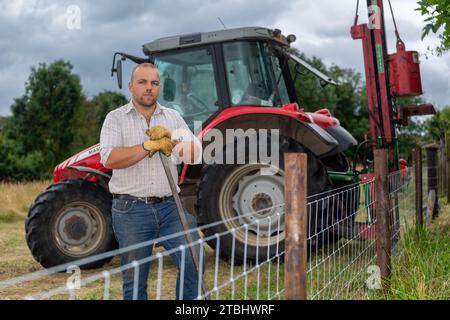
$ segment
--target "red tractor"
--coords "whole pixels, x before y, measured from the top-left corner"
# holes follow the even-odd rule
[[[136,62],[153,61],[161,71],[162,93],[158,102],[179,112],[194,132],[194,121],[201,121],[203,126],[197,136],[204,137],[213,127],[226,135],[226,129],[241,129],[246,133],[267,129],[270,135],[271,129],[277,129],[279,167],[276,174],[261,174],[267,163],[258,160],[250,162],[248,158],[242,164],[228,164],[217,161],[206,164],[178,166],[182,200],[187,209],[197,215],[200,225],[240,217],[229,222],[206,230],[208,234],[225,231],[253,221],[258,218],[273,216],[272,223],[277,223],[276,215],[284,201],[283,153],[290,151],[308,152],[309,196],[332,189],[332,184],[351,183],[355,178],[343,153],[358,143],[325,108],[311,114],[300,108],[293,80],[297,76],[292,74],[289,65],[295,65],[298,73],[308,71],[317,76],[323,84],[335,84],[331,79],[289,52],[290,43],[296,40],[294,35],[284,37],[280,31],[257,27],[248,27],[157,39],[142,46],[147,58],[138,58],[124,53],[116,53],[120,58],[113,65],[121,85],[121,62],[127,58]],[[95,145],[73,156],[54,168],[54,183],[40,194],[30,209],[26,225],[26,239],[33,255],[45,268],[115,249],[116,244],[111,225],[111,195],[107,189],[111,172],[100,164],[99,145]],[[278,238],[283,245],[283,224],[278,235],[277,226],[262,222],[257,229],[249,226],[248,239],[248,260],[255,259],[258,245],[260,254],[267,253],[267,244],[275,251]],[[244,232],[237,231],[235,263],[243,259]],[[230,236],[221,243],[220,252],[225,259],[230,258],[232,240]],[[84,267],[102,266],[104,259]],[[223,156],[233,146],[224,145]],[[326,227],[327,222],[315,221],[319,225]],[[244,139],[245,150],[249,149],[248,141]],[[202,140],[205,149],[209,142]],[[232,145],[239,141],[231,141]]]
[[[150,61],[155,63],[161,71],[162,92],[159,101],[162,105],[177,110],[196,134],[206,138],[213,128],[225,136],[228,129],[241,129],[245,134],[241,137],[228,142],[215,155],[215,161],[194,165],[179,165],[179,181],[182,199],[186,208],[197,215],[200,225],[220,221],[225,222],[205,230],[206,236],[236,228],[234,263],[242,262],[247,239],[247,258],[251,260],[273,253],[278,244],[282,251],[284,240],[283,218],[279,229],[276,216],[284,202],[284,185],[283,156],[285,152],[306,152],[308,156],[308,195],[325,194],[336,187],[344,187],[358,181],[358,175],[343,153],[358,143],[326,109],[306,113],[300,106],[294,83],[306,71],[316,76],[323,85],[336,85],[334,81],[288,51],[296,36],[283,36],[280,30],[257,27],[247,27],[163,38],[142,45],[146,59],[119,52],[114,55],[112,73],[117,72],[119,88],[122,82],[122,61],[128,59],[138,63]],[[107,187],[111,172],[100,164],[99,145],[95,145],[69,158],[54,168],[54,183],[39,195],[30,209],[26,225],[26,240],[33,255],[45,268],[115,249],[116,244],[111,225],[111,195]],[[369,23],[357,25],[357,16],[351,31],[352,37],[363,41],[366,82],[371,128],[370,147],[389,149],[389,171],[400,170],[395,125],[406,125],[409,116],[434,113],[432,105],[399,107],[397,97],[422,94],[417,51],[407,51],[397,32],[397,53],[388,55],[387,50],[382,0],[367,0]],[[257,132],[276,129],[278,166],[272,175],[262,173],[270,165],[259,156],[254,162],[249,159],[251,145],[248,132]],[[356,190],[351,203],[332,205],[332,209],[324,204],[313,209],[319,214],[312,215],[309,222],[310,230],[318,233],[357,209],[360,193]],[[238,143],[244,146],[244,161],[231,164],[222,161]],[[229,259],[233,242],[232,237],[222,237],[219,251],[223,258]],[[331,233],[332,241],[349,234],[354,237],[356,228],[351,227],[340,234]],[[250,227],[253,220],[268,217],[274,219],[263,219],[257,228]],[[100,266],[106,261],[102,260],[84,266],[85,268]],[[249,225],[247,238],[240,227],[245,224]],[[202,130],[195,130],[194,121],[202,122]],[[203,139],[204,149],[209,146],[212,140]],[[318,245],[324,240],[316,237],[312,240]],[[266,138],[269,145],[274,142],[269,134]],[[215,240],[209,244],[214,248]],[[395,221],[399,221],[397,211]]]

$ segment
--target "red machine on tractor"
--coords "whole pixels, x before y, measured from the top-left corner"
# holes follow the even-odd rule
[[[308,156],[308,195],[314,195],[357,182],[359,174],[344,155],[344,151],[357,146],[357,142],[326,109],[306,113],[301,107],[294,84],[305,70],[317,77],[322,85],[337,85],[334,81],[289,51],[290,44],[295,41],[295,35],[283,36],[280,30],[257,27],[247,27],[163,38],[142,45],[145,59],[118,52],[114,56],[112,73],[117,73],[119,88],[122,81],[122,61],[128,59],[138,63],[150,61],[155,63],[161,71],[162,92],[159,101],[162,105],[178,110],[194,132],[194,121],[200,121],[203,125],[198,137],[205,137],[213,128],[223,133],[230,129],[242,129],[245,133],[266,129],[277,129],[279,165],[273,174],[263,174],[268,164],[258,157],[257,161],[249,161],[248,151],[250,147],[248,134],[241,140],[246,150],[245,162],[229,164],[216,161],[194,165],[179,165],[179,181],[182,199],[186,208],[197,215],[200,224],[222,221],[229,221],[204,231],[209,235],[248,224],[257,219],[276,215],[284,201],[284,185],[283,156],[284,152],[306,152]],[[111,196],[107,186],[112,173],[100,164],[99,145],[95,145],[71,157],[54,168],[54,183],[40,194],[30,209],[26,225],[26,240],[33,255],[45,268],[101,253],[117,247],[111,226]],[[397,53],[388,56],[385,38],[382,1],[368,1],[370,22],[380,24],[378,29],[365,24],[352,26],[352,38],[363,40],[364,56],[373,148],[390,148],[390,170],[398,170],[398,164],[394,124],[406,124],[408,115],[423,113],[423,108],[433,109],[429,106],[403,108],[396,106],[396,96],[421,94],[417,53],[405,51],[403,43],[398,37]],[[242,261],[245,239],[248,245],[247,258],[251,260],[275,250],[277,243],[282,248],[284,241],[284,227],[262,222],[257,228],[249,227],[248,238],[244,238],[244,232],[236,232],[235,263]],[[335,214],[346,214],[319,207],[330,216],[317,215],[309,224],[327,229]],[[230,236],[221,242],[220,253],[223,258],[230,259],[232,240]],[[234,140],[225,145],[217,157],[223,157],[240,141]],[[82,266],[88,268],[102,265],[106,259]],[[353,203],[346,206],[354,211],[358,203],[358,194]],[[212,141],[202,140],[205,149]],[[267,140],[270,146],[273,140],[268,134]],[[345,236],[337,233],[333,239]]]

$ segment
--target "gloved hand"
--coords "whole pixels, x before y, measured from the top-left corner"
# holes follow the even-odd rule
[[[163,137],[162,139],[156,140],[149,140],[143,143],[143,148],[147,151],[149,152],[149,157],[153,156],[156,152],[161,151],[164,155],[169,156],[170,156],[175,145],[170,139],[171,138]]]
[[[158,125],[146,130],[146,134],[150,137],[150,140],[157,140],[161,139],[165,137],[169,139],[171,139],[171,132],[166,128],[162,126]]]

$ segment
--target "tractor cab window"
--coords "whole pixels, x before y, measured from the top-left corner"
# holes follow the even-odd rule
[[[204,122],[218,110],[218,98],[215,81],[212,58],[209,49],[203,48],[188,51],[169,53],[156,57],[155,63],[160,71],[162,84],[159,102],[164,106],[175,109],[181,114],[191,130],[194,130],[194,121],[199,121]]]
[[[287,88],[285,84],[279,59],[267,43],[263,42],[252,42],[241,41],[223,44],[223,48],[226,65],[227,77],[232,105],[245,105],[268,106],[272,107],[285,105],[290,102]]]

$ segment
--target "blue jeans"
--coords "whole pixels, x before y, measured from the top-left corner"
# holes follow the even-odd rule
[[[131,200],[113,199],[112,208],[112,220],[114,233],[121,249],[131,245],[148,241],[160,237],[166,236],[183,230],[179,217],[174,199],[170,197],[168,200],[158,203],[147,203],[137,200]],[[199,278],[190,250],[186,246],[184,257],[185,264],[184,271],[183,292],[180,293],[180,273],[182,254],[180,250],[176,250],[171,256],[173,263],[178,267],[176,294],[176,299],[195,299],[199,294],[198,290]],[[121,253],[121,266],[150,257],[152,253],[153,244],[130,251]],[[139,264],[137,300],[147,300],[147,285],[150,262]],[[123,300],[133,300],[134,276],[134,266],[123,271]],[[160,241],[166,250],[177,248],[181,245],[187,245],[186,237],[183,235]],[[190,229],[196,227],[196,218],[185,211]],[[199,234],[195,231],[190,233],[194,241],[199,239]],[[200,257],[200,247],[197,243],[194,247],[197,252],[197,256]]]

